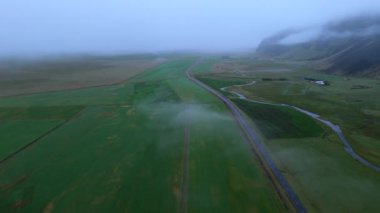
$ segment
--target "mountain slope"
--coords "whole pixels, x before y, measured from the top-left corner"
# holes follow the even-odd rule
[[[262,41],[257,50],[257,55],[261,57],[268,57],[293,60],[306,60],[313,61],[316,67],[327,72],[351,75],[380,76],[380,16],[361,16],[325,25],[312,37],[302,41],[302,35],[311,29],[299,30],[288,30],[267,38]],[[294,41],[295,37],[299,40]]]

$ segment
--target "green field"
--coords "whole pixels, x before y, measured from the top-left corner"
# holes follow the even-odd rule
[[[50,91],[57,91],[115,84],[120,83],[140,73],[149,68],[152,68],[164,62],[165,61],[154,55],[121,55],[117,56],[97,56],[55,57],[43,59],[27,60],[18,59],[8,60],[0,60],[0,97],[38,93]]]
[[[24,96],[0,98],[0,129],[1,147],[6,147],[0,154],[7,155],[40,136],[45,135],[32,145],[0,164],[0,212],[128,212],[179,212],[182,196],[187,196],[186,208],[190,212],[277,212],[285,211],[283,204],[264,172],[226,107],[217,99],[185,78],[184,70],[194,62],[195,58],[172,59],[154,69],[150,69],[122,84],[109,86],[66,91],[49,92]],[[187,194],[183,194],[185,169],[184,147],[186,140],[189,144]],[[56,124],[62,125],[53,131],[45,133]],[[189,132],[189,137],[185,137],[185,132]]]
[[[300,113],[294,109],[287,107],[255,103],[244,100],[234,99],[233,101],[249,116],[254,120],[260,130],[265,136],[267,138],[273,139],[274,138],[297,138],[318,137],[323,135],[324,131],[320,125],[314,120],[308,116],[304,114]]]
[[[224,106],[218,104],[206,105],[203,110],[201,106],[194,106],[190,113],[190,120],[191,124],[190,129],[190,157],[189,212],[278,212],[284,209],[277,200],[273,198],[273,187],[264,183],[268,181],[267,177],[262,175],[262,171],[255,169],[260,167],[256,158],[252,158],[252,153],[250,153],[248,144],[244,142],[244,139],[230,114],[226,112]]]
[[[250,97],[262,100],[268,100],[279,103],[285,103],[303,108],[316,113],[320,115],[324,118],[340,125],[350,143],[358,153],[373,163],[380,165],[380,135],[378,129],[380,129],[380,99],[377,97],[380,92],[380,86],[377,80],[361,78],[348,78],[317,73],[312,71],[304,71],[300,70],[293,73],[284,75],[292,80],[285,82],[268,82],[258,81],[255,85],[243,88],[246,94]],[[302,75],[318,79],[326,80],[331,84],[324,87],[310,83],[302,79]],[[362,89],[352,89],[359,85],[363,85],[369,87]]]
[[[211,87],[218,90],[221,88],[230,86],[234,85],[250,83],[246,80],[242,79],[224,79],[226,78],[220,79],[215,79],[204,77],[206,78],[198,77],[199,81],[200,80]]]
[[[154,69],[146,69],[143,73],[130,76],[128,81],[114,85],[48,92],[0,98],[0,157],[3,161],[0,165],[0,212],[121,212],[177,212],[185,209],[189,212],[283,212],[287,210],[233,117],[227,108],[214,96],[185,78],[184,70],[196,61],[196,57],[171,58]],[[360,164],[345,152],[341,143],[329,128],[290,107],[256,103],[241,100],[224,91],[252,121],[251,125],[259,134],[279,168],[310,212],[373,212],[379,208],[380,199],[376,192],[380,190],[380,175]],[[317,73],[296,64],[277,63],[271,71],[270,61],[253,64],[242,59],[236,60],[237,65],[233,65],[231,58],[227,67],[222,67],[223,60],[211,56],[193,68],[199,79],[216,89],[256,81],[255,85],[229,88],[250,98],[270,102],[291,104],[315,112],[341,126],[351,144],[360,154],[374,162],[378,162],[379,145],[377,135],[379,103],[373,98],[378,92],[377,81],[368,79],[349,79]],[[304,81],[304,76],[328,80],[331,86],[323,87]],[[221,66],[222,73],[215,73],[215,65]]]
[[[330,129],[301,113],[288,107],[265,104],[255,103],[237,99],[235,95],[228,95],[252,121],[252,128],[261,133],[261,137],[282,173],[293,187],[307,209],[311,212],[376,212],[380,206],[380,197],[376,194],[380,189],[380,175],[355,160],[346,153],[342,144],[337,137]],[[254,64],[252,62],[235,60],[240,65],[234,65],[235,69],[219,74],[214,73],[210,70],[199,75],[199,79],[217,89],[226,85],[231,81],[257,81],[253,86],[235,87],[231,89],[252,99],[272,103],[288,103],[320,114],[325,118],[342,126],[343,130],[349,141],[360,154],[374,162],[378,162],[379,140],[377,133],[379,117],[379,104],[376,98],[379,93],[379,88],[376,80],[347,78],[322,74],[311,71],[299,66],[283,72],[278,72],[279,64],[275,65],[276,70],[272,71],[269,62]],[[320,78],[329,81],[330,86],[323,87],[304,81],[304,77]],[[244,76],[234,70],[238,67],[248,67],[252,69],[250,73],[246,72]],[[369,85],[370,88],[360,89],[350,89],[355,85]],[[286,79],[288,80],[264,80],[262,79]],[[372,122],[373,126],[369,126],[367,122]],[[232,64],[231,59],[227,63]],[[263,66],[267,71],[263,71]]]
[[[15,152],[39,138],[43,134],[61,123],[59,120],[35,120],[13,120],[3,121],[0,125],[0,160],[2,160],[13,154]],[[20,130],[22,131],[20,134]]]
[[[249,79],[257,81],[254,85],[237,88],[234,89],[252,99],[257,100],[275,103],[283,103],[299,107],[318,114],[336,124],[340,125],[350,143],[360,155],[372,162],[380,165],[380,128],[380,99],[376,97],[380,94],[380,84],[378,79],[347,77],[334,75],[330,75],[314,71],[309,68],[303,63],[277,62],[246,60],[242,60],[229,61],[228,64],[235,64],[231,70],[220,74],[209,72],[199,76],[202,81],[216,88],[224,82],[231,80],[236,81],[249,81]],[[305,77],[328,81],[329,86],[321,86],[304,80]],[[247,71],[244,76],[234,70],[239,68]],[[264,79],[287,79],[283,81],[275,80],[269,81]],[[283,71],[277,71],[282,67],[289,70]]]

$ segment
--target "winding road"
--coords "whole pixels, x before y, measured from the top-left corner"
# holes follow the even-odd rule
[[[357,153],[354,150],[345,137],[339,125],[334,124],[330,121],[321,118],[318,114],[302,109],[298,107],[286,104],[266,103],[268,102],[257,101],[250,99],[249,99],[243,95],[235,91],[229,91],[229,88],[236,87],[250,86],[256,83],[255,81],[250,82],[252,83],[238,85],[234,85],[227,87],[222,88],[219,90],[226,92],[228,92],[235,95],[240,99],[246,100],[251,102],[263,104],[281,106],[290,107],[322,123],[331,128],[332,131],[337,135],[344,146],[345,151],[353,158],[362,164],[375,171],[379,173],[380,173],[380,167],[368,161],[362,157]]]
[[[255,150],[259,157],[262,161],[268,168],[278,184],[280,185],[282,191],[285,192],[287,198],[292,205],[296,212],[308,212],[304,206],[297,195],[289,184],[276,165],[270,156],[264,145],[262,141],[252,129],[249,124],[249,122],[243,115],[236,105],[232,103],[233,102],[217,91],[193,77],[190,72],[194,66],[200,63],[200,60],[188,68],[185,72],[187,78],[201,87],[205,89],[220,99],[231,111],[235,119],[238,123],[253,146]]]

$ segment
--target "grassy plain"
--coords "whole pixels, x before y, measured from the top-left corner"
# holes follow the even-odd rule
[[[165,60],[154,55],[143,55],[137,56],[125,55],[121,55],[116,57],[81,56],[73,57],[58,57],[38,59],[20,60],[0,60],[0,97],[54,91],[83,88],[96,86],[109,85],[122,82],[142,72],[147,69],[152,68],[164,62]]]
[[[356,161],[346,153],[343,146],[335,134],[329,129],[308,119],[302,114],[296,111],[291,112],[286,108],[247,102],[236,100],[234,95],[229,95],[253,121],[252,126],[258,131],[283,174],[288,180],[310,212],[373,212],[379,209],[380,198],[376,195],[380,188],[380,175]],[[233,89],[252,99],[277,103],[288,103],[320,114],[324,117],[342,126],[344,132],[355,149],[368,159],[378,163],[377,153],[379,144],[378,129],[379,119],[378,115],[379,103],[376,98],[379,93],[379,85],[376,80],[366,79],[346,78],[338,76],[332,76],[307,70],[299,64],[286,64],[286,70],[281,70],[277,63],[272,70],[269,62],[256,62],[234,60],[228,60],[225,69],[204,71],[198,78],[216,89],[232,80],[251,81],[255,80],[256,84],[251,86],[237,87]],[[304,76],[328,81],[331,86],[324,87],[304,81]],[[357,85],[365,85],[369,87],[364,89],[350,89]],[[363,145],[362,150],[358,147],[358,143]],[[352,139],[357,136],[360,141]],[[218,62],[219,66],[225,62]],[[371,122],[372,126],[367,122]]]
[[[254,156],[231,115],[222,103],[213,96],[189,81],[184,76],[184,70],[194,62],[196,58],[183,58],[167,62],[154,69],[150,69],[122,84],[109,86],[66,91],[50,92],[16,97],[0,98],[0,122],[30,122],[41,127],[43,132],[46,128],[38,123],[50,120],[66,121],[64,125],[42,138],[34,144],[0,165],[0,212],[20,211],[25,212],[117,212],[121,211],[134,212],[177,212],[181,205],[184,169],[184,141],[189,140],[188,200],[187,205],[189,212],[250,212],[255,211],[276,212],[285,210],[281,202]],[[31,133],[16,124],[12,131],[29,137],[19,141],[23,144],[38,135],[37,130]],[[9,151],[18,147],[11,145],[15,141],[7,136],[7,140],[1,140],[2,146],[10,146]],[[189,138],[185,138],[185,130],[190,132]],[[7,127],[0,126],[0,131],[7,131]]]
[[[380,94],[380,85],[378,80],[361,78],[350,78],[339,76],[334,76],[308,71],[301,70],[290,74],[281,74],[290,80],[283,82],[270,82],[258,81],[255,85],[248,87],[244,87],[245,94],[253,98],[256,97],[262,100],[269,100],[274,102],[291,104],[319,114],[324,118],[340,125],[350,143],[358,153],[375,164],[380,165],[380,132],[377,130],[380,129],[380,99],[376,97]],[[305,81],[302,76],[307,76],[312,78],[325,80],[329,82],[330,86],[321,86]],[[352,89],[359,85],[365,86],[369,88],[359,89]]]
[[[4,159],[12,154],[35,140],[46,132],[62,122],[58,120],[37,120],[31,119],[33,120],[13,120],[3,121],[0,125],[0,160],[4,160]]]
[[[257,103],[250,102],[245,100],[238,99],[234,99],[234,101],[240,109],[242,109],[249,116],[254,120],[260,130],[265,136],[267,138],[273,139],[274,138],[296,138],[319,137],[323,135],[324,131],[320,124],[308,116],[288,107],[280,106],[269,105]]]
[[[380,99],[376,97],[380,94],[380,83],[378,79],[347,77],[334,75],[330,75],[314,71],[306,66],[308,64],[297,62],[285,62],[259,61],[238,59],[225,62],[219,62],[215,64],[220,67],[225,67],[222,73],[218,73],[218,70],[213,69],[203,72],[209,75],[208,79],[215,79],[225,83],[229,79],[246,81],[255,80],[255,84],[243,87],[235,88],[235,90],[252,99],[277,103],[284,103],[300,107],[318,114],[324,118],[340,125],[351,144],[355,149],[359,153],[368,160],[380,166],[380,130]],[[323,80],[328,82],[330,86],[322,86],[306,81],[304,77]],[[215,81],[210,83],[210,85],[215,84]],[[205,75],[200,76],[205,78]]]

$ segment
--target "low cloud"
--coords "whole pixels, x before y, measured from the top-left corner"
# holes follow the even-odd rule
[[[368,14],[366,15],[360,15],[349,17],[344,18],[346,19],[337,20],[323,24],[310,27],[295,29],[286,30],[276,34],[273,36],[265,40],[265,42],[275,43],[279,44],[288,45],[302,43],[314,40],[324,40],[334,38],[364,37],[368,36],[372,36],[380,34],[380,14]]]
[[[293,27],[311,26],[331,20],[339,19],[363,11],[380,10],[380,1],[370,0],[353,1],[341,0],[332,1],[324,0],[291,0],[287,1],[267,0],[250,1],[244,0],[229,1],[225,0],[185,0],[181,1],[169,0],[112,0],[108,1],[94,0],[71,0],[61,1],[39,0],[32,1],[16,0],[1,0],[0,5],[0,56],[15,56],[24,55],[31,56],[42,55],[82,53],[105,54],[170,51],[175,50],[226,51],[250,50],[256,47],[262,39],[282,29]],[[301,40],[310,38],[310,34],[302,33],[295,38],[289,38],[284,42],[294,42],[297,38]]]

